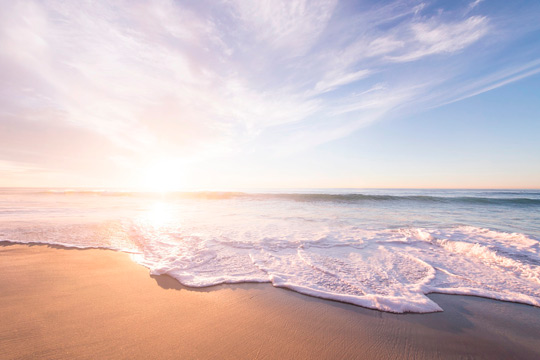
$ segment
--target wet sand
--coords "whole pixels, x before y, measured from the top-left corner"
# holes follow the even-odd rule
[[[540,359],[540,308],[473,297],[433,294],[429,296],[446,311],[432,314],[392,314],[310,297],[266,284],[221,285],[202,289],[185,288],[168,276],[150,277],[147,269],[131,261],[129,255],[106,250],[82,250],[42,245],[20,245],[3,242],[0,247],[0,358],[5,359],[43,358],[48,359],[192,359],[315,359],[397,359],[401,358],[432,359],[441,358]]]

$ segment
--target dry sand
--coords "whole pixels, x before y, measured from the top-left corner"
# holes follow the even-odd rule
[[[424,359],[467,357],[493,359],[540,359],[540,308],[464,296],[430,295],[446,312],[430,314],[392,314],[310,297],[266,284],[221,285],[203,289],[187,289],[168,276],[150,277],[146,268],[132,262],[128,255],[106,250],[81,250],[39,245],[30,246],[0,243],[0,359],[44,358],[49,359],[189,359],[193,358],[232,359],[352,359],[356,358],[381,359],[409,358]]]

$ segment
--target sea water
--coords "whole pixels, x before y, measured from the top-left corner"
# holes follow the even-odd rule
[[[262,190],[246,192],[187,192],[163,194],[104,190],[31,189],[0,189],[0,241],[53,244],[70,247],[111,249],[129,253],[134,261],[148,268],[151,274],[166,274],[191,287],[204,287],[223,283],[268,282],[309,295],[391,312],[431,312],[444,310],[425,295],[430,293],[467,294],[540,306],[540,190],[381,190],[366,189],[298,190]]]

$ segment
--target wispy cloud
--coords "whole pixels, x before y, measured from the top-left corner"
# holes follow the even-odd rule
[[[439,93],[432,99],[429,100],[432,101],[436,98],[441,100],[441,102],[435,103],[434,106],[441,106],[460,101],[487,92],[540,73],[540,58],[522,65],[521,65],[503,69],[480,78],[467,84],[461,84],[456,87],[447,89],[446,91]]]
[[[304,55],[317,42],[320,35],[325,29],[337,4],[337,0],[264,0],[255,2],[247,0],[234,0],[230,2],[237,17],[239,28],[247,32],[250,38],[247,44],[251,43],[263,49],[267,47],[273,50],[280,51],[282,56],[291,57]]]
[[[395,56],[389,55],[387,58],[392,61],[400,62],[417,60],[430,55],[441,54],[451,54],[461,50],[469,46],[483,37],[488,31],[488,21],[486,17],[478,16],[472,16],[462,21],[451,23],[440,23],[433,20],[426,22],[420,22],[411,24],[410,29],[411,34],[408,43],[407,52]]]
[[[469,12],[479,6],[479,4],[483,2],[485,0],[475,0],[471,2],[470,2],[468,7],[466,11],[467,12]]]
[[[194,160],[245,150],[247,146],[278,148],[284,153],[341,138],[421,98],[431,99],[423,108],[447,101],[451,96],[439,87],[452,81],[467,91],[451,95],[456,99],[472,96],[537,73],[537,64],[503,77],[495,71],[483,80],[477,78],[458,80],[469,70],[468,54],[477,50],[476,57],[489,52],[488,41],[499,24],[488,13],[480,14],[479,0],[448,11],[439,5],[414,1],[393,1],[382,5],[331,0],[252,1],[230,0],[211,4],[167,0],[153,1],[112,1],[78,2],[17,0],[3,2],[0,17],[0,105],[0,124],[22,137],[28,136],[28,129],[55,129],[58,134],[77,134],[71,144],[74,152],[83,153],[77,140],[81,133],[93,134],[90,147],[106,148],[109,154],[103,162],[134,164],[149,157],[165,155]],[[55,153],[53,144],[34,145],[21,139],[19,143],[10,142],[10,159],[32,152],[44,156]],[[1,142],[11,135],[5,132],[0,135]]]
[[[319,94],[334,90],[340,87],[357,81],[368,76],[371,72],[368,70],[359,70],[354,72],[344,73],[339,71],[331,72],[325,74],[324,78],[318,82],[315,86],[315,94]]]

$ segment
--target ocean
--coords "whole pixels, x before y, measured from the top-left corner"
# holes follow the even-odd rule
[[[390,312],[432,312],[445,310],[425,295],[431,293],[473,295],[540,306],[540,190],[432,190],[388,189],[303,189],[180,192],[164,194],[113,190],[43,189],[2,188],[0,192],[0,241],[47,244],[81,248],[103,248],[129,253],[134,261],[148,268],[152,275],[167,274],[188,287],[204,287],[224,283],[267,282],[308,295]]]

